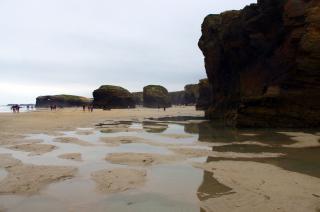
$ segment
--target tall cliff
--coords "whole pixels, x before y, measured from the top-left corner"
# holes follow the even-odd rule
[[[207,117],[213,119],[217,118],[222,119],[231,125],[246,127],[305,127],[320,126],[320,0],[258,0],[257,4],[250,5],[239,11],[230,11],[217,15],[210,15],[206,17],[202,25],[202,35],[199,42],[199,46],[205,57],[205,67],[212,89],[212,100],[210,108],[206,112]]]

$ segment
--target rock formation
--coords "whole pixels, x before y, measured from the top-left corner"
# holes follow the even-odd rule
[[[210,15],[206,17],[202,25],[202,36],[199,42],[199,46],[205,57],[205,68],[212,87],[212,103],[206,114],[210,119],[219,118],[224,120],[229,124],[244,127],[309,127],[320,126],[320,0],[258,0],[258,4],[252,4],[239,11],[233,11],[225,12],[219,15]]]
[[[74,107],[91,104],[91,99],[79,96],[67,95],[49,95],[47,96],[40,96],[36,98],[36,107],[48,107],[51,105],[55,105],[59,107]]]
[[[185,104],[188,105],[195,105],[199,96],[199,93],[198,84],[189,84],[184,87],[185,95],[184,100],[185,98]]]
[[[143,105],[143,92],[133,92],[132,94],[136,105]]]
[[[171,107],[171,102],[169,94],[167,90],[167,89],[162,86],[158,85],[148,85],[143,88],[143,101],[144,99],[143,106],[146,107],[156,108],[159,107]]]
[[[212,89],[210,84],[208,80],[209,79],[201,79],[199,82],[198,86],[199,90],[199,96],[197,100],[196,109],[199,110],[206,110],[210,107],[211,103]]]
[[[184,105],[185,103],[185,92],[183,91],[176,91],[174,92],[169,92],[169,94],[171,101],[172,105]]]
[[[129,108],[127,107],[133,108],[135,107],[135,103],[133,95],[127,90],[123,88],[118,86],[108,85],[103,85],[98,89],[93,92],[94,101],[93,102],[94,107],[99,108],[109,109],[114,108]]]

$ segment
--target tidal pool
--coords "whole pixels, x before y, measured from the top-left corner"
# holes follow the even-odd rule
[[[142,122],[124,121],[107,121],[92,128],[81,128],[74,131],[62,132],[60,136],[41,134],[28,135],[27,139],[41,139],[43,144],[53,144],[56,148],[49,152],[37,155],[31,155],[27,152],[0,147],[0,153],[8,153],[25,164],[73,166],[78,169],[77,174],[73,178],[49,184],[37,194],[31,195],[0,193],[0,209],[7,211],[137,211],[210,211],[210,200],[228,197],[232,199],[232,195],[237,194],[238,190],[222,183],[215,177],[215,170],[203,170],[193,164],[199,164],[222,161],[232,161],[255,162],[276,166],[284,170],[320,179],[320,145],[309,147],[307,141],[305,146],[301,147],[290,146],[302,141],[304,136],[320,139],[318,130],[295,131],[286,129],[280,130],[268,130],[258,129],[242,130],[222,127],[208,121],[193,120],[189,117],[172,119],[168,118],[157,120],[146,120]],[[146,170],[146,180],[142,186],[117,192],[103,193],[97,191],[95,182],[92,178],[92,173],[101,170],[110,170],[116,168],[122,168]],[[150,154],[151,163],[147,165],[139,164],[132,166],[124,164],[112,163],[104,158],[111,153],[133,153]],[[254,153],[258,154],[269,153],[282,153],[282,157],[265,157],[261,158],[249,157],[229,157],[230,153]],[[171,147],[178,148],[190,148],[196,151],[201,150],[206,150],[198,156],[180,155],[172,151]],[[58,158],[60,154],[77,153],[81,154],[81,161]],[[170,159],[153,164],[152,155],[176,156],[171,161]],[[65,142],[57,142],[56,137],[64,138],[74,138],[90,144],[85,146],[74,143],[70,139]],[[103,137],[113,141],[111,146],[102,141]],[[1,181],[6,175],[6,171],[0,168]],[[217,152],[219,156],[206,155],[208,151]],[[320,191],[312,197],[320,202]],[[296,137],[294,133],[300,133]],[[123,143],[119,137],[123,138]]]

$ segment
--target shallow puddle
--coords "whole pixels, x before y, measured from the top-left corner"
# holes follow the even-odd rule
[[[215,178],[213,173],[194,167],[193,163],[200,163],[225,160],[248,161],[256,161],[275,165],[283,169],[316,177],[320,177],[320,147],[290,148],[292,144],[299,142],[291,136],[280,133],[280,130],[239,130],[221,127],[209,122],[188,122],[190,117],[175,119],[147,120],[141,123],[128,121],[122,122],[114,122],[110,121],[100,124],[94,128],[80,128],[74,131],[62,132],[63,136],[55,136],[43,134],[28,135],[27,139],[41,139],[42,143],[56,146],[55,150],[39,155],[30,155],[26,152],[0,147],[0,153],[7,153],[27,164],[42,165],[56,165],[77,167],[78,171],[75,177],[62,181],[50,184],[38,194],[29,196],[6,194],[0,195],[0,207],[10,211],[129,211],[207,211],[200,207],[200,202],[213,198],[234,194],[234,189],[221,183]],[[130,168],[126,165],[113,164],[104,159],[109,153],[142,153],[168,155],[176,154],[169,148],[173,146],[178,148],[186,147],[201,150],[221,152],[250,153],[284,153],[282,158],[247,158],[243,159],[223,157],[182,157],[170,162],[147,166],[137,165],[132,168],[146,170],[147,175],[145,184],[137,188],[116,193],[103,194],[97,191],[95,182],[91,178],[93,172],[101,170],[117,168]],[[120,136],[125,137],[133,142],[123,143],[111,143],[114,145],[108,145],[100,138],[115,138]],[[121,131],[102,133],[100,129],[107,126],[115,127],[120,124],[122,130],[124,124],[129,129],[137,130]],[[90,144],[85,146],[70,142],[56,142],[56,137],[69,138],[74,138]],[[69,153],[81,153],[81,161],[59,158],[59,155]],[[319,130],[303,132],[310,135],[319,136]],[[4,179],[7,173],[4,169],[0,169],[0,180]]]

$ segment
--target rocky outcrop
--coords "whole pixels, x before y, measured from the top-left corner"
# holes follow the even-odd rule
[[[199,91],[198,84],[189,84],[184,87],[185,94],[184,98],[186,106],[187,105],[195,105],[199,96]]]
[[[133,97],[136,105],[143,105],[143,92],[132,92]]]
[[[107,109],[118,108],[133,108],[135,107],[135,103],[133,95],[127,90],[123,88],[118,86],[108,85],[103,85],[98,89],[93,92],[94,101],[93,102],[94,107],[99,108]]]
[[[212,100],[210,108],[206,112],[207,117],[214,119],[219,117],[231,125],[243,127],[311,127],[320,126],[320,1],[316,0],[258,0],[258,3],[246,7],[242,10],[225,12],[219,15],[210,15],[205,18],[202,27],[202,36],[199,42],[199,46],[205,57],[205,67],[212,89]]]
[[[167,89],[162,86],[158,85],[148,85],[143,88],[143,101],[144,99],[143,106],[146,107],[156,108],[161,107],[171,107],[171,102],[169,94],[167,90]]]
[[[174,92],[169,92],[169,94],[171,101],[172,105],[184,105],[185,103],[185,92],[183,91],[176,91]]]
[[[211,103],[212,89],[210,84],[208,80],[209,79],[201,79],[199,82],[198,86],[199,90],[199,96],[197,100],[196,109],[199,110],[206,110],[210,107]]]
[[[49,95],[47,96],[40,96],[36,98],[36,107],[48,107],[56,105],[56,106],[61,107],[76,107],[91,104],[91,99],[85,97],[70,95]]]

